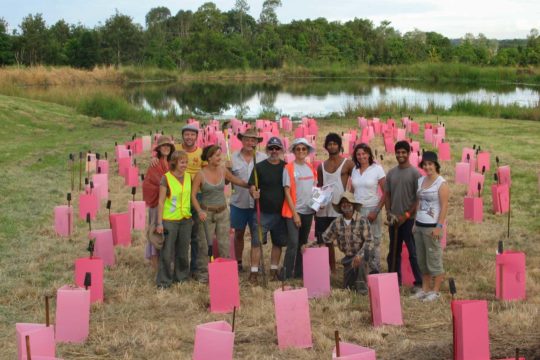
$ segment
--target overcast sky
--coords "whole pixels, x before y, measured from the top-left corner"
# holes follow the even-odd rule
[[[383,20],[390,20],[393,27],[404,33],[416,29],[438,32],[450,38],[460,38],[466,33],[482,33],[489,38],[505,39],[510,38],[525,38],[532,28],[540,29],[540,0],[370,0],[282,0],[283,6],[277,10],[280,22],[285,23],[300,19],[324,17],[332,21],[346,21],[356,17],[370,19],[377,25]],[[153,7],[162,6],[168,7],[173,15],[181,9],[194,11],[205,2],[201,0],[55,0],[0,0],[0,14],[9,24],[11,30],[17,28],[24,16],[41,12],[48,26],[62,18],[71,24],[81,23],[89,27],[102,23],[114,13],[116,8],[121,13],[131,16],[134,21],[143,25],[146,13]],[[263,0],[248,0],[251,15],[258,19]],[[214,0],[220,10],[227,11],[233,8],[235,0]]]

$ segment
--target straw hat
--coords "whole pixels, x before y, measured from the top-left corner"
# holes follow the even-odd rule
[[[175,151],[175,147],[169,136],[163,135],[159,137],[157,141],[157,145],[154,147],[154,151],[158,150],[160,146],[167,145],[171,146],[171,153]]]
[[[335,211],[341,214],[342,214],[342,211],[340,207],[341,201],[344,199],[348,201],[349,203],[353,204],[355,211],[359,211],[361,207],[361,203],[357,202],[354,196],[351,192],[343,192],[340,196],[337,202],[333,202],[332,205]]]
[[[241,140],[245,137],[258,139],[257,140],[258,144],[259,143],[263,141],[263,138],[258,136],[258,134],[256,130],[254,129],[249,129],[243,134],[239,133],[237,136],[239,140]]]

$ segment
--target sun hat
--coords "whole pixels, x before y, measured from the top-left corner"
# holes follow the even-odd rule
[[[269,147],[276,146],[280,148],[281,149],[283,149],[283,144],[281,140],[277,137],[271,137],[268,141],[266,146],[267,150]]]
[[[295,147],[302,144],[303,145],[305,145],[308,149],[308,153],[313,153],[315,150],[313,146],[309,144],[309,143],[306,138],[300,137],[302,138],[296,138],[292,143],[289,149],[290,152],[294,152]]]
[[[356,211],[359,211],[361,207],[361,203],[357,202],[354,196],[355,195],[350,192],[343,192],[340,196],[337,202],[333,202],[332,205],[335,211],[341,214],[342,214],[342,211],[340,205],[342,200],[344,199],[351,203]]]
[[[199,130],[196,126],[190,124],[186,124],[188,125],[183,126],[181,130],[182,135],[185,131],[190,131],[194,132],[198,134]]]
[[[433,163],[437,166],[435,167],[440,167],[439,163],[438,162],[438,157],[436,153],[432,151],[425,151],[422,155],[422,160],[419,165],[421,167],[423,167],[424,161],[428,161]]]
[[[164,146],[162,145],[167,145],[171,146],[171,153],[175,151],[175,147],[173,142],[171,141],[170,137],[165,135],[162,135],[158,138],[157,143],[153,150],[155,151],[159,149],[159,147]]]
[[[256,130],[254,129],[249,129],[244,133],[239,133],[237,136],[238,139],[241,140],[245,137],[258,139],[257,140],[258,144],[259,143],[263,141],[263,138],[259,136]]]

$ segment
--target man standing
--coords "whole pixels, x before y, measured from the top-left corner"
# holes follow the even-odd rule
[[[249,189],[233,186],[233,193],[230,199],[230,219],[231,227],[234,231],[235,256],[238,263],[238,270],[242,272],[242,258],[244,246],[244,238],[246,226],[249,226],[252,239],[252,242],[258,243],[254,205],[254,201],[249,193]],[[263,140],[258,135],[255,129],[249,129],[243,134],[238,134],[238,138],[242,143],[242,149],[232,154],[231,161],[232,165],[231,170],[232,174],[244,181],[248,181],[255,163],[266,159],[267,155],[261,152],[256,152],[256,162],[253,161],[254,153],[256,146]]]
[[[409,160],[410,150],[410,146],[408,142],[404,141],[398,141],[395,145],[395,154],[398,165],[390,170],[386,176],[385,191],[386,195],[385,202],[387,213],[387,219],[389,226],[389,235],[390,239],[389,252],[387,259],[389,272],[397,272],[400,286],[401,284],[401,255],[403,241],[406,245],[409,253],[409,259],[415,280],[414,284],[416,289],[421,289],[422,283],[421,273],[417,262],[415,245],[412,234],[412,230],[416,208],[416,195],[420,174],[418,170],[410,164]]]
[[[259,200],[261,212],[260,221],[262,229],[263,245],[266,241],[267,233],[270,232],[272,244],[270,272],[271,281],[277,281],[278,270],[282,249],[287,243],[287,234],[285,222],[281,214],[284,198],[284,190],[282,184],[283,171],[285,163],[280,157],[283,150],[283,145],[280,139],[276,137],[271,137],[267,143],[266,150],[269,158],[255,165],[258,179],[258,191],[255,187],[255,174],[252,172],[249,180],[250,192],[255,199]],[[260,242],[252,239],[251,256],[251,269],[249,279],[254,286],[258,284],[257,278],[261,256],[261,248]]]
[[[333,185],[331,202],[336,202],[344,192],[353,168],[354,164],[351,160],[343,158],[340,154],[342,147],[342,139],[337,133],[330,133],[325,137],[324,147],[327,151],[329,156],[327,160],[320,164],[317,169],[318,181],[317,187],[328,185]],[[317,239],[317,243],[322,244],[323,242],[322,235],[329,226],[340,214],[329,204],[318,211],[315,216],[315,234]],[[328,243],[330,264],[331,269],[335,271],[335,253],[333,243]]]
[[[196,145],[199,130],[196,126],[188,124],[181,128],[182,144],[175,144],[175,148],[179,150],[183,150],[187,153],[188,161],[186,172],[190,175],[192,180],[196,177],[195,176],[201,169],[204,165],[201,159],[202,149]],[[192,226],[190,246],[191,247],[190,254],[190,272],[193,277],[197,271],[198,241],[198,230],[199,222],[197,213],[194,207],[192,205],[191,210],[193,222]],[[155,158],[151,160],[150,166],[155,166],[160,162]]]

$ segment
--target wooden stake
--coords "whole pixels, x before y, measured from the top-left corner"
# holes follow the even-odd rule
[[[82,189],[82,152],[79,152],[79,191],[83,190]]]
[[[49,309],[49,297],[47,294],[45,297],[45,304],[46,322],[46,327],[48,327],[50,326]]]
[[[234,334],[235,330],[235,322],[236,310],[236,306],[234,306],[233,309],[232,327],[232,331]]]
[[[31,353],[30,340],[30,336],[28,335],[25,336],[26,348],[27,360],[31,360]]]
[[[336,357],[339,358],[341,354],[340,353],[340,342],[339,331],[337,330],[335,330],[335,339],[336,353]]]

